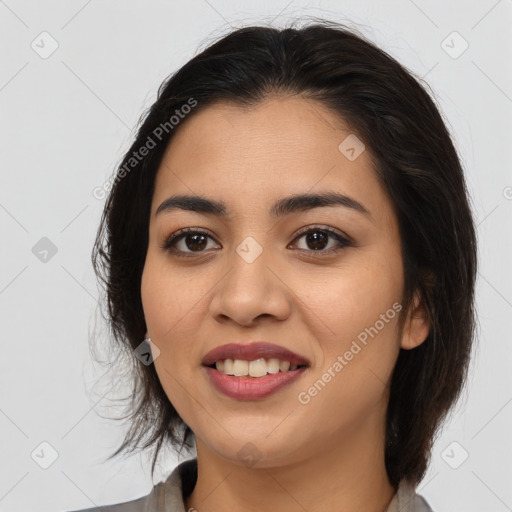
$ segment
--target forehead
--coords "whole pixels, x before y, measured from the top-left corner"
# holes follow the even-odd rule
[[[318,102],[296,97],[270,97],[252,108],[243,108],[230,103],[221,102],[208,106],[181,122],[166,151],[156,177],[154,202],[159,204],[167,197],[175,193],[198,194],[237,203],[239,207],[258,204],[266,204],[286,195],[313,192],[318,189],[335,191],[374,204],[387,200],[373,168],[373,163],[368,148],[362,149],[362,143],[341,118]],[[350,159],[343,151],[355,142],[359,157]]]
[[[311,161],[318,160],[320,152],[324,154],[322,160],[338,155],[338,139],[349,134],[350,130],[340,118],[317,102],[296,97],[271,97],[251,108],[241,107],[231,103],[219,102],[206,107],[182,122],[167,149],[166,160],[170,162],[186,159],[204,163],[220,160],[227,165],[231,163],[238,165],[244,160],[244,168],[255,167],[259,164],[272,164],[273,168],[287,162]],[[247,157],[253,159],[247,162]]]

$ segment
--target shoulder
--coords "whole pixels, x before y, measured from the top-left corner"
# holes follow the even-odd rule
[[[405,479],[400,482],[396,495],[387,511],[392,512],[399,511],[404,512],[434,512],[425,499],[420,495],[416,493],[416,488]]]
[[[66,512],[184,512],[184,496],[187,496],[193,488],[197,479],[197,458],[180,463],[172,472],[165,481],[160,482],[153,487],[150,493],[144,496],[133,500],[115,504],[107,505],[97,505],[91,508],[76,510]]]
[[[414,498],[412,510],[412,512],[434,512],[425,499],[420,495],[416,494]]]
[[[125,502],[108,505],[98,505],[91,508],[69,511],[67,512],[146,512],[159,510],[154,506],[159,500],[158,498],[161,493],[162,487],[162,482],[153,487],[150,493],[142,497]]]

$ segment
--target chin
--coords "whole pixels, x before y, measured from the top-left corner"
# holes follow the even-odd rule
[[[284,438],[281,434],[272,441],[268,435],[271,429],[260,436],[256,436],[250,439],[246,436],[238,438],[232,437],[223,440],[222,444],[217,446],[215,442],[209,442],[208,445],[213,448],[218,456],[236,465],[250,469],[258,469],[278,467],[295,463],[303,459],[305,455],[305,451],[297,444],[295,439],[290,436],[285,437],[290,440],[291,445],[283,445]]]

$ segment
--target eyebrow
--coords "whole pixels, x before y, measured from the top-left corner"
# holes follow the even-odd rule
[[[272,218],[280,218],[295,213],[302,212],[321,207],[333,207],[340,206],[354,210],[372,219],[370,211],[358,201],[348,196],[334,192],[324,192],[326,193],[304,194],[292,195],[281,199],[274,203],[269,211]],[[214,215],[228,220],[230,217],[227,207],[223,202],[200,196],[186,195],[173,195],[162,202],[157,209],[155,215],[165,212],[176,210],[183,210]]]

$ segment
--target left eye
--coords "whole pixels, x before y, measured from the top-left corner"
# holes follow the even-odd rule
[[[340,234],[328,228],[311,228],[298,236],[295,240],[299,240],[305,237],[306,244],[313,248],[314,253],[318,251],[327,253],[336,252],[346,247],[351,245],[349,240]],[[330,248],[328,250],[324,250],[329,238],[333,239],[338,242],[338,247]],[[300,249],[304,251],[309,249]]]

